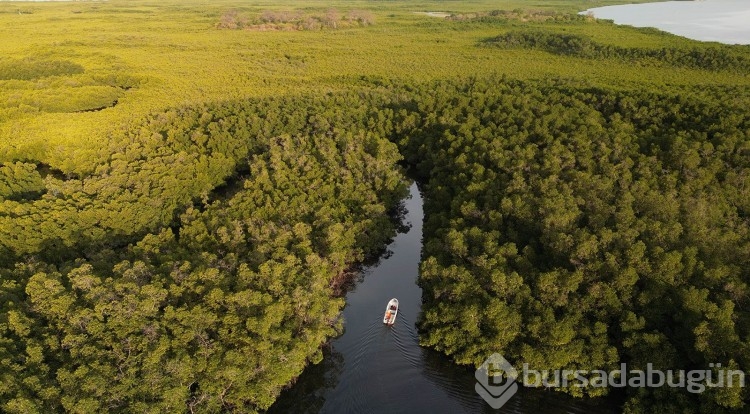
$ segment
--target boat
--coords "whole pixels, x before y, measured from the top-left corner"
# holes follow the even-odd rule
[[[399,302],[395,297],[388,302],[384,316],[383,323],[389,325],[394,325],[398,311]]]

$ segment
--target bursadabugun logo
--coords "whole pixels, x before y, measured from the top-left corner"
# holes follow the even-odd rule
[[[475,372],[475,378],[479,381],[475,385],[476,392],[494,409],[499,409],[513,397],[518,390],[518,385],[516,381],[518,374],[517,370],[501,355],[496,353],[490,356]]]
[[[520,384],[527,387],[563,388],[570,387],[588,388],[607,387],[657,388],[662,387],[682,388],[691,393],[701,393],[710,388],[735,387],[745,387],[745,373],[740,370],[728,369],[720,363],[711,363],[706,370],[672,370],[662,371],[654,368],[652,364],[648,363],[645,370],[639,369],[628,369],[627,364],[623,363],[615,371],[591,370],[545,370],[539,371],[531,368],[524,362],[521,374],[500,354],[495,353],[486,360],[474,374],[478,382],[475,386],[476,392],[494,409],[502,408],[517,392]]]

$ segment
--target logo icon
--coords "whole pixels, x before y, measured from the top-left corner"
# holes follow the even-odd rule
[[[518,372],[502,355],[495,353],[490,356],[475,372],[475,377],[478,381],[475,385],[475,391],[494,409],[498,409],[505,405],[518,391],[518,386],[516,379],[518,376]]]

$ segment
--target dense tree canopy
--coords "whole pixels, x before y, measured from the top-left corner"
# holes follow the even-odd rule
[[[745,53],[738,52],[736,48],[724,45],[708,47],[678,48],[660,48],[656,49],[637,47],[624,47],[599,43],[584,35],[562,33],[550,31],[526,29],[514,31],[486,40],[485,44],[496,47],[513,48],[523,48],[543,50],[551,53],[589,59],[616,59],[640,65],[660,65],[717,71],[729,71],[741,74],[750,73],[750,60]]]
[[[525,84],[489,79],[456,84],[433,84],[410,102],[411,111],[399,114],[404,136],[400,143],[408,160],[416,164],[426,183],[426,236],[420,280],[424,293],[421,342],[451,355],[458,362],[477,365],[492,352],[500,352],[536,369],[615,369],[624,361],[633,369],[645,369],[648,362],[658,369],[708,369],[711,363],[748,370],[748,280],[750,257],[750,135],[750,121],[745,104],[726,100],[727,95],[748,98],[748,90],[716,90],[663,93],[642,90],[620,91],[578,87],[564,83]],[[737,387],[701,393],[698,404],[682,390],[634,391],[626,407],[633,412],[729,412],[743,408],[748,398],[747,390]],[[598,395],[606,390],[569,388],[569,393]]]
[[[47,176],[47,193],[36,199],[3,202],[5,267],[2,271],[0,334],[0,372],[4,386],[0,393],[4,412],[74,412],[159,411],[244,412],[267,408],[284,385],[297,376],[308,362],[320,360],[320,344],[336,332],[342,300],[332,297],[332,286],[350,265],[377,250],[395,233],[390,215],[407,191],[396,164],[400,157],[396,146],[362,122],[365,109],[354,94],[325,99],[291,99],[278,102],[250,102],[178,110],[156,115],[118,141],[122,146],[89,177],[63,180]],[[27,164],[3,166],[5,196],[38,189],[38,172]]]
[[[255,412],[265,410],[306,365],[321,360],[321,345],[339,331],[337,286],[352,265],[379,251],[395,233],[398,207],[407,190],[402,168],[413,168],[424,186],[425,220],[420,282],[424,302],[420,318],[421,344],[441,351],[460,364],[477,365],[494,352],[535,369],[615,369],[624,361],[632,368],[709,369],[712,363],[750,372],[750,90],[747,85],[750,58],[746,47],[703,45],[571,14],[522,10],[455,14],[443,20],[377,8],[378,24],[370,28],[371,14],[313,8],[304,12],[232,10],[199,2],[202,11],[183,5],[40,5],[35,16],[2,6],[3,18],[28,18],[23,34],[42,21],[48,31],[28,39],[0,44],[20,57],[0,59],[0,180],[0,409],[9,413],[90,412]],[[627,389],[626,413],[746,413],[750,395],[746,388],[715,388],[698,395],[667,387],[659,389]],[[578,396],[599,396],[609,390],[571,387],[563,390]],[[297,33],[259,33],[263,29],[307,29]],[[62,26],[80,38],[57,39]]]
[[[420,324],[423,344],[441,350],[462,364],[477,364],[494,351],[538,369],[616,369],[622,361],[636,368],[707,369],[709,363],[748,369],[748,264],[750,260],[750,120],[746,111],[747,90],[727,88],[666,92],[602,89],[561,81],[521,82],[492,78],[418,85],[380,84],[368,92],[236,102],[177,109],[154,115],[113,142],[109,160],[84,177],[61,177],[20,162],[3,166],[3,271],[0,355],[5,411],[112,411],[148,407],[246,411],[267,408],[281,388],[320,355],[319,345],[335,332],[341,301],[332,296],[332,285],[350,264],[381,248],[395,229],[388,217],[406,191],[396,163],[403,155],[425,183],[425,241],[420,279],[425,301]],[[748,397],[744,388],[712,390],[697,397],[672,388],[632,392],[626,409],[715,413],[742,409]],[[573,394],[599,395],[607,390],[570,388]]]

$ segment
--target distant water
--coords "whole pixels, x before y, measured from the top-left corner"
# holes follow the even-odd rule
[[[587,10],[582,14],[591,12],[596,18],[613,20],[617,24],[631,25],[637,27],[653,27],[673,34],[700,41],[714,41],[729,44],[750,44],[750,0],[697,0],[695,1],[668,1],[664,2],[600,7]]]

